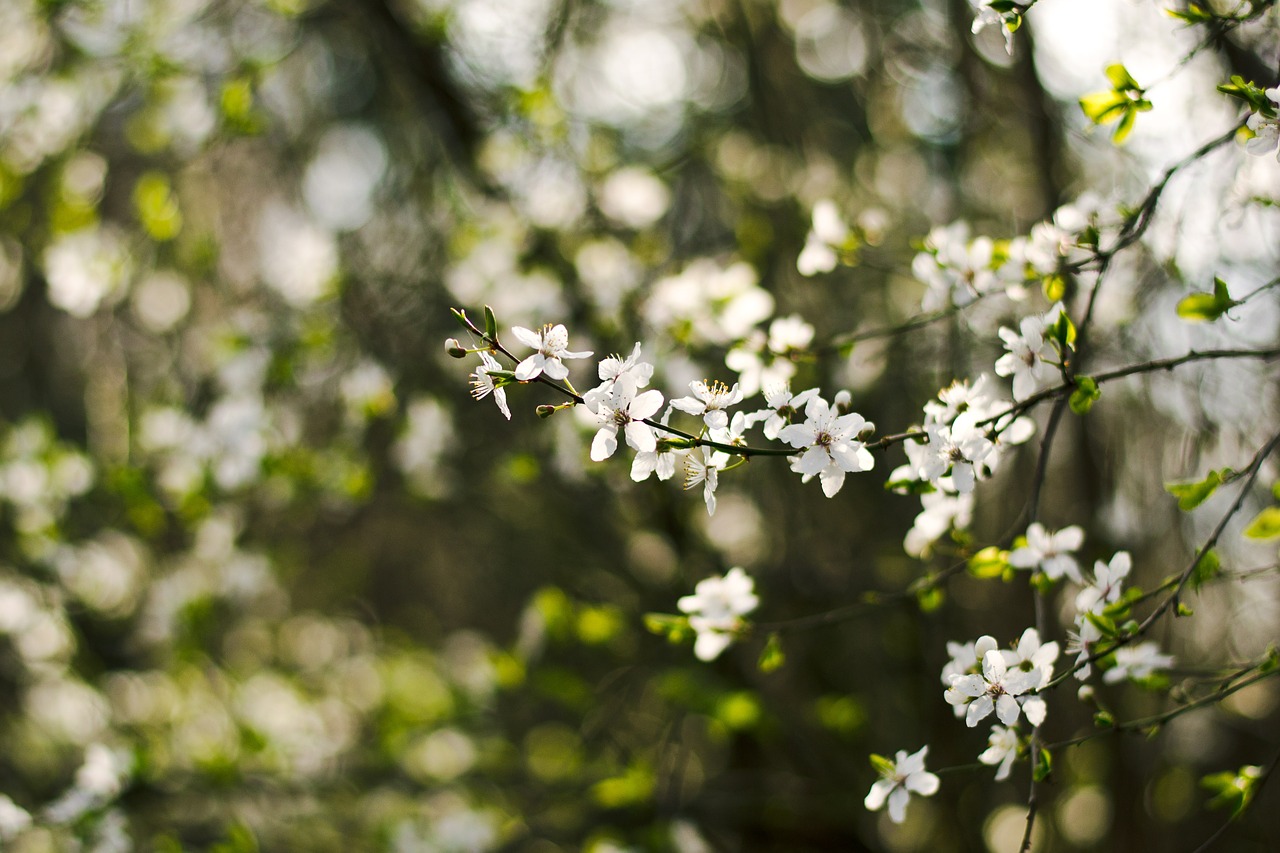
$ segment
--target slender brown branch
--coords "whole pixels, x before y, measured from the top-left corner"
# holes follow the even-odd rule
[[[1129,645],[1146,634],[1154,624],[1176,606],[1183,590],[1206,554],[1215,547],[1230,520],[1239,512],[1261,469],[1262,463],[1280,444],[1280,432],[1278,432],[1256,453],[1245,470],[1242,484],[1236,498],[1187,566],[1179,575],[1170,592],[1134,630],[1116,638],[1088,656],[1054,679],[1042,689],[1052,688],[1073,675],[1085,666],[1089,665],[1121,648]]]

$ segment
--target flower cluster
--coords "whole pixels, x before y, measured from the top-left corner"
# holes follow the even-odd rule
[[[936,542],[950,530],[964,530],[971,520],[973,503],[972,494],[977,481],[991,475],[997,468],[1002,450],[1028,440],[1034,432],[1034,424],[1029,418],[1009,416],[1010,404],[993,396],[988,375],[983,374],[971,385],[966,381],[958,381],[940,391],[936,399],[924,404],[924,423],[915,433],[927,440],[923,443],[910,441],[903,445],[909,461],[890,473],[889,486],[904,493],[921,493],[922,509],[904,543],[905,551],[914,556],[926,555]]]

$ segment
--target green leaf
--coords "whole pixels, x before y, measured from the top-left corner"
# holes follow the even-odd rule
[[[1190,3],[1186,11],[1182,11],[1174,9],[1165,9],[1166,13],[1172,17],[1190,24],[1204,23],[1213,20],[1213,15],[1204,11],[1198,4]]]
[[[1086,612],[1084,615],[1104,636],[1113,638],[1118,636],[1119,632],[1113,620],[1092,612]]]
[[[680,642],[688,631],[688,617],[651,612],[643,615],[643,623],[647,631],[656,635],[663,636],[673,642]]]
[[[485,332],[486,338],[490,341],[495,341],[497,338],[497,322],[493,311],[490,306],[484,305],[485,327]]]
[[[758,669],[764,673],[771,673],[780,668],[785,662],[785,654],[782,648],[778,632],[770,632],[767,641],[758,661]]]
[[[450,308],[451,313],[460,325],[470,333],[472,326],[464,310],[456,308]]]
[[[968,564],[968,571],[976,578],[993,578],[1003,576],[1009,567],[1008,560],[1008,552],[1002,550],[996,546],[990,546],[979,551],[970,558]]]
[[[1066,281],[1064,277],[1055,273],[1044,277],[1042,283],[1042,291],[1046,299],[1052,303],[1061,300],[1065,297],[1066,289]]]
[[[1278,501],[1280,501],[1280,481],[1275,481],[1277,482],[1273,483],[1272,490],[1273,497]]]
[[[1180,618],[1183,617],[1190,617],[1194,615],[1194,610],[1183,602],[1179,601],[1176,607],[1175,616]]]
[[[919,590],[916,594],[918,605],[922,613],[931,613],[937,611],[942,605],[945,598],[943,591],[938,586],[929,586]]]
[[[1197,507],[1211,496],[1223,482],[1223,474],[1218,471],[1211,471],[1202,481],[1174,482],[1166,483],[1165,488],[1168,492],[1178,499],[1179,508],[1184,511],[1189,511]]]
[[[1254,111],[1273,118],[1275,114],[1275,106],[1266,95],[1264,90],[1252,82],[1244,80],[1240,75],[1232,75],[1230,83],[1218,85],[1217,90],[1222,93],[1243,101]]]
[[[1127,106],[1112,136],[1112,140],[1114,144],[1119,145],[1123,143],[1132,130],[1136,120],[1136,110],[1131,107]]]
[[[867,711],[857,699],[846,695],[820,696],[815,703],[815,710],[818,721],[826,729],[841,735],[853,735],[867,724],[868,716]]]
[[[1178,316],[1191,322],[1212,322],[1220,317],[1231,308],[1240,303],[1230,297],[1227,285],[1221,278],[1215,277],[1213,293],[1197,292],[1190,294],[1178,302],[1176,309]]]
[[[884,777],[892,777],[896,770],[896,766],[894,762],[889,759],[877,754],[873,754],[868,757],[871,764],[879,776]]]
[[[1112,84],[1115,90],[1120,91],[1133,90],[1142,91],[1137,83],[1127,70],[1123,64],[1116,63],[1107,67],[1104,72],[1108,79]]]
[[[1049,750],[1045,748],[1041,748],[1033,775],[1036,782],[1043,781],[1049,777],[1052,771],[1052,755]]]
[[[1058,342],[1060,352],[1064,351],[1073,344],[1076,338],[1076,328],[1064,309],[1059,312],[1058,316],[1050,330],[1051,337]]]
[[[1268,539],[1280,536],[1280,506],[1270,506],[1262,510],[1250,523],[1244,531],[1244,536],[1251,539]]]
[[[1084,114],[1096,125],[1102,125],[1119,119],[1127,111],[1129,100],[1123,93],[1112,91],[1102,91],[1084,95],[1078,100]]]
[[[1100,396],[1100,391],[1095,380],[1087,376],[1076,376],[1076,386],[1069,398],[1069,405],[1072,412],[1078,415],[1088,414],[1094,403]]]
[[[1210,549],[1197,562],[1188,581],[1192,589],[1197,589],[1203,584],[1217,577],[1221,571],[1221,562],[1215,549]]]

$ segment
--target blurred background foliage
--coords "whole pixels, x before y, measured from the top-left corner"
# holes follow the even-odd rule
[[[0,5],[0,775],[0,836],[11,850],[935,850],[1013,849],[1022,832],[1024,781],[996,785],[974,760],[983,736],[957,725],[940,695],[945,641],[1016,636],[1032,617],[1027,587],[957,576],[924,601],[903,593],[914,580],[952,565],[963,542],[922,562],[901,549],[918,504],[882,490],[899,450],[829,500],[768,459],[726,476],[715,516],[673,483],[630,483],[625,462],[586,466],[591,419],[534,417],[543,389],[512,388],[513,421],[467,399],[466,370],[442,351],[453,307],[492,305],[502,326],[566,322],[575,349],[627,353],[641,339],[669,399],[695,378],[734,378],[794,368],[796,387],[846,388],[883,434],[905,430],[940,386],[985,371],[1001,352],[994,331],[1029,309],[991,300],[921,331],[842,345],[840,335],[889,327],[917,315],[923,288],[908,272],[917,241],[933,226],[965,218],[975,234],[1016,237],[1083,192],[1135,204],[1165,166],[1239,119],[1214,86],[1232,73],[1275,84],[1276,17],[1206,38],[1149,3],[1043,0],[1006,54],[997,27],[971,36],[972,10],[961,0],[8,0]],[[1085,525],[1088,561],[1128,548],[1147,586],[1180,569],[1219,516],[1180,515],[1162,482],[1245,462],[1278,421],[1274,366],[1202,365],[1109,388],[1088,418],[1066,421],[1048,472],[1042,516],[1050,526]],[[1217,344],[1275,345],[1277,304],[1259,299],[1230,324],[1189,327],[1174,316],[1175,300],[1221,274],[1242,288],[1276,275],[1276,164],[1227,147],[1174,181],[1144,241],[1119,259],[1091,341],[1098,364],[1115,365]],[[1280,696],[1269,681],[1146,738],[1106,737],[1060,753],[1042,807],[1043,850],[1179,849],[1225,820],[1204,810],[1199,776],[1261,761],[1272,750]],[[641,618],[736,564],[757,578],[761,621],[779,627],[785,666],[761,673],[759,633],[709,665],[645,632]],[[1157,637],[1187,672],[1249,660],[1278,635],[1275,572],[1204,589],[1193,625]],[[931,744],[930,768],[958,767],[901,828],[861,807],[873,777],[866,755]],[[1162,80],[1125,149],[1090,131],[1074,99],[1105,85],[1101,68],[1121,57],[1141,80]],[[865,238],[855,263],[809,279],[795,271],[814,203],[830,197]],[[1025,505],[1035,442],[980,488],[975,542],[997,542]],[[813,352],[785,369],[766,343],[771,320],[794,314],[815,326]],[[1168,708],[1164,694],[1117,686],[1106,699],[1121,719]],[[1050,740],[1089,730],[1089,711],[1065,694],[1051,705]],[[1232,836],[1263,850],[1277,841],[1261,805]],[[1223,561],[1241,569],[1275,557],[1224,542]]]

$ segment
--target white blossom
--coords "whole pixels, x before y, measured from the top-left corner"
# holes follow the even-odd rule
[[[1026,316],[1020,323],[1018,333],[1003,326],[997,331],[1008,351],[995,362],[994,371],[1001,376],[1013,376],[1013,395],[1015,400],[1025,400],[1055,376],[1055,366],[1049,361],[1057,356],[1054,347],[1045,337],[1047,330],[1056,320],[1062,309],[1060,303],[1043,316]]]
[[[923,557],[929,554],[934,544],[951,529],[964,530],[971,524],[974,502],[973,493],[953,495],[940,490],[921,494],[922,510],[916,517],[904,540],[904,551],[914,557]]]
[[[1076,679],[1083,681],[1088,678],[1092,670],[1091,664],[1086,663],[1093,653],[1093,645],[1102,638],[1102,631],[1082,613],[1075,621],[1076,631],[1068,633],[1067,653],[1076,655],[1074,666]]]
[[[981,763],[988,765],[998,765],[995,781],[1004,781],[1010,774],[1012,765],[1018,754],[1019,740],[1016,729],[997,725],[993,725],[989,736],[988,747],[978,758]]]
[[[1038,678],[1032,689],[1038,690],[1044,688],[1052,680],[1055,663],[1060,653],[1059,644],[1055,641],[1041,643],[1038,631],[1033,627],[1025,629],[1015,649],[1003,651],[1007,666],[1012,670],[1017,670],[1036,674]],[[1032,724],[1038,726],[1043,722],[1047,709],[1043,699],[1037,695],[1021,695],[1018,699],[1024,713]]]
[[[32,824],[32,819],[30,814],[6,795],[0,793],[0,842],[13,840]]]
[[[1026,533],[1026,544],[1012,551],[1008,559],[1011,566],[1021,569],[1038,569],[1053,581],[1066,576],[1079,584],[1083,581],[1077,561],[1071,554],[1083,545],[1084,532],[1080,527],[1073,525],[1056,532],[1051,532],[1037,522],[1030,525]]]
[[[562,380],[568,376],[568,370],[561,359],[574,359],[590,357],[591,352],[572,352],[568,350],[568,334],[564,324],[545,324],[538,333],[517,325],[511,329],[515,337],[527,346],[534,348],[536,352],[523,360],[517,365],[514,372],[517,379],[521,381],[529,381],[544,373],[551,379]]]
[[[708,380],[700,381],[695,380],[689,384],[693,395],[671,400],[670,405],[674,408],[689,414],[702,416],[707,427],[713,429],[724,429],[728,424],[727,408],[740,402],[744,396],[737,382],[731,388],[721,382]]]
[[[1135,646],[1124,646],[1115,651],[1115,665],[1103,674],[1103,683],[1114,684],[1128,679],[1139,680],[1150,678],[1156,669],[1166,669],[1172,666],[1174,662],[1173,656],[1160,653],[1158,645],[1153,642],[1145,642]]]
[[[807,389],[792,396],[789,384],[765,388],[764,393],[767,408],[748,414],[748,426],[764,421],[763,432],[765,437],[771,440],[777,440],[781,431],[810,399],[818,395],[819,389],[815,388]]]
[[[685,458],[686,474],[684,489],[689,490],[700,484],[704,485],[704,499],[709,515],[714,515],[716,504],[715,492],[718,486],[718,472],[729,463],[729,455],[721,451],[714,451],[705,447],[690,452]]]
[[[896,823],[902,823],[905,819],[906,808],[911,794],[922,796],[932,796],[940,788],[940,780],[936,775],[925,770],[925,757],[929,747],[925,746],[909,756],[904,749],[897,751],[892,768],[882,768],[882,778],[875,782],[864,800],[864,806],[871,811],[877,811],[887,802],[890,819]]]
[[[640,361],[641,344],[637,341],[631,354],[624,359],[619,355],[613,355],[605,358],[598,364],[598,375],[602,382],[612,381],[625,374],[633,377],[637,388],[647,387],[655,369],[652,364]]]
[[[1013,726],[1023,709],[1017,697],[1036,688],[1040,681],[1040,673],[1036,671],[1009,671],[1003,653],[996,648],[986,652],[982,658],[982,673],[953,676],[944,698],[953,706],[966,705],[966,726],[973,727],[994,711],[1001,722]],[[1039,724],[1031,717],[1043,707],[1042,703],[1028,710],[1028,718],[1035,725]]]
[[[1120,599],[1122,583],[1131,571],[1132,561],[1128,552],[1116,552],[1108,564],[1096,560],[1094,571],[1094,582],[1078,593],[1075,601],[1076,609],[1080,614],[1089,613],[1101,614],[1107,606],[1116,602]]]
[[[834,496],[841,488],[846,472],[868,471],[874,467],[874,458],[858,437],[868,423],[858,413],[839,415],[837,409],[817,395],[809,399],[805,407],[806,421],[801,424],[791,424],[780,430],[778,438],[797,449],[804,449],[803,454],[793,459],[792,468],[803,475],[805,483],[814,476],[819,476],[824,494],[828,497]]]
[[[751,612],[758,606],[759,600],[754,593],[754,581],[739,567],[733,567],[726,575],[706,578],[696,584],[694,594],[681,597],[676,604],[681,612],[688,614],[690,627],[696,632],[695,655],[702,661],[714,660],[729,645],[742,625],[741,617]]]
[[[796,371],[795,365],[789,358],[781,357],[768,348],[768,335],[756,328],[743,340],[729,350],[725,357],[725,366],[737,374],[744,399],[753,396],[763,388],[772,387],[786,383],[793,377]]]
[[[962,644],[950,641],[946,642],[946,648],[951,658],[943,668],[941,678],[943,685],[949,687],[954,676],[973,674],[981,672],[980,661],[987,652],[998,648],[998,642],[991,635],[984,635],[975,641]]]
[[[1264,156],[1277,149],[1277,145],[1280,140],[1280,119],[1274,115],[1268,116],[1261,112],[1255,112],[1247,119],[1247,126],[1253,136],[1244,142],[1244,147],[1248,153],[1258,156]],[[1265,94],[1272,102],[1276,108],[1280,108],[1280,87],[1265,89]],[[1277,159],[1280,160],[1280,152],[1277,152]]]
[[[617,448],[617,433],[621,429],[628,445],[640,452],[652,452],[656,450],[656,437],[651,426],[642,422],[655,414],[661,408],[663,399],[660,391],[653,389],[637,394],[635,378],[628,374],[622,374],[615,380],[598,387],[583,397],[588,409],[598,416],[601,425],[592,442],[590,457],[593,461],[602,461],[612,456]]]
[[[510,421],[511,413],[507,402],[505,389],[498,386],[491,374],[502,369],[500,364],[488,353],[483,351],[479,353],[482,363],[470,376],[472,397],[478,401],[491,394],[503,415]]]
[[[913,275],[928,287],[922,302],[922,310],[928,312],[940,310],[950,305],[961,306],[968,305],[980,296],[995,289],[999,282],[992,265],[994,257],[994,243],[989,237],[980,237],[969,242],[969,228],[966,222],[960,221],[932,229],[925,239],[926,251],[916,254],[912,264]]]
[[[972,34],[977,34],[990,25],[999,26],[1004,36],[1006,52],[1012,56],[1012,46],[1013,32],[1005,24],[1003,14],[989,7],[991,0],[969,0],[970,6],[974,9],[975,17],[971,28]]]
[[[831,271],[836,267],[839,257],[837,252],[848,239],[849,229],[834,202],[829,199],[822,199],[815,203],[812,214],[812,226],[807,235],[805,245],[797,259],[797,269],[801,275],[808,276]]]
[[[971,492],[978,476],[978,469],[994,450],[994,444],[987,438],[984,430],[977,426],[977,420],[972,412],[966,412],[957,417],[951,425],[926,424],[925,430],[930,440],[922,452],[918,447],[913,452],[921,453],[922,459],[917,472],[919,477],[937,485],[942,477],[949,473],[955,490],[961,494]]]

